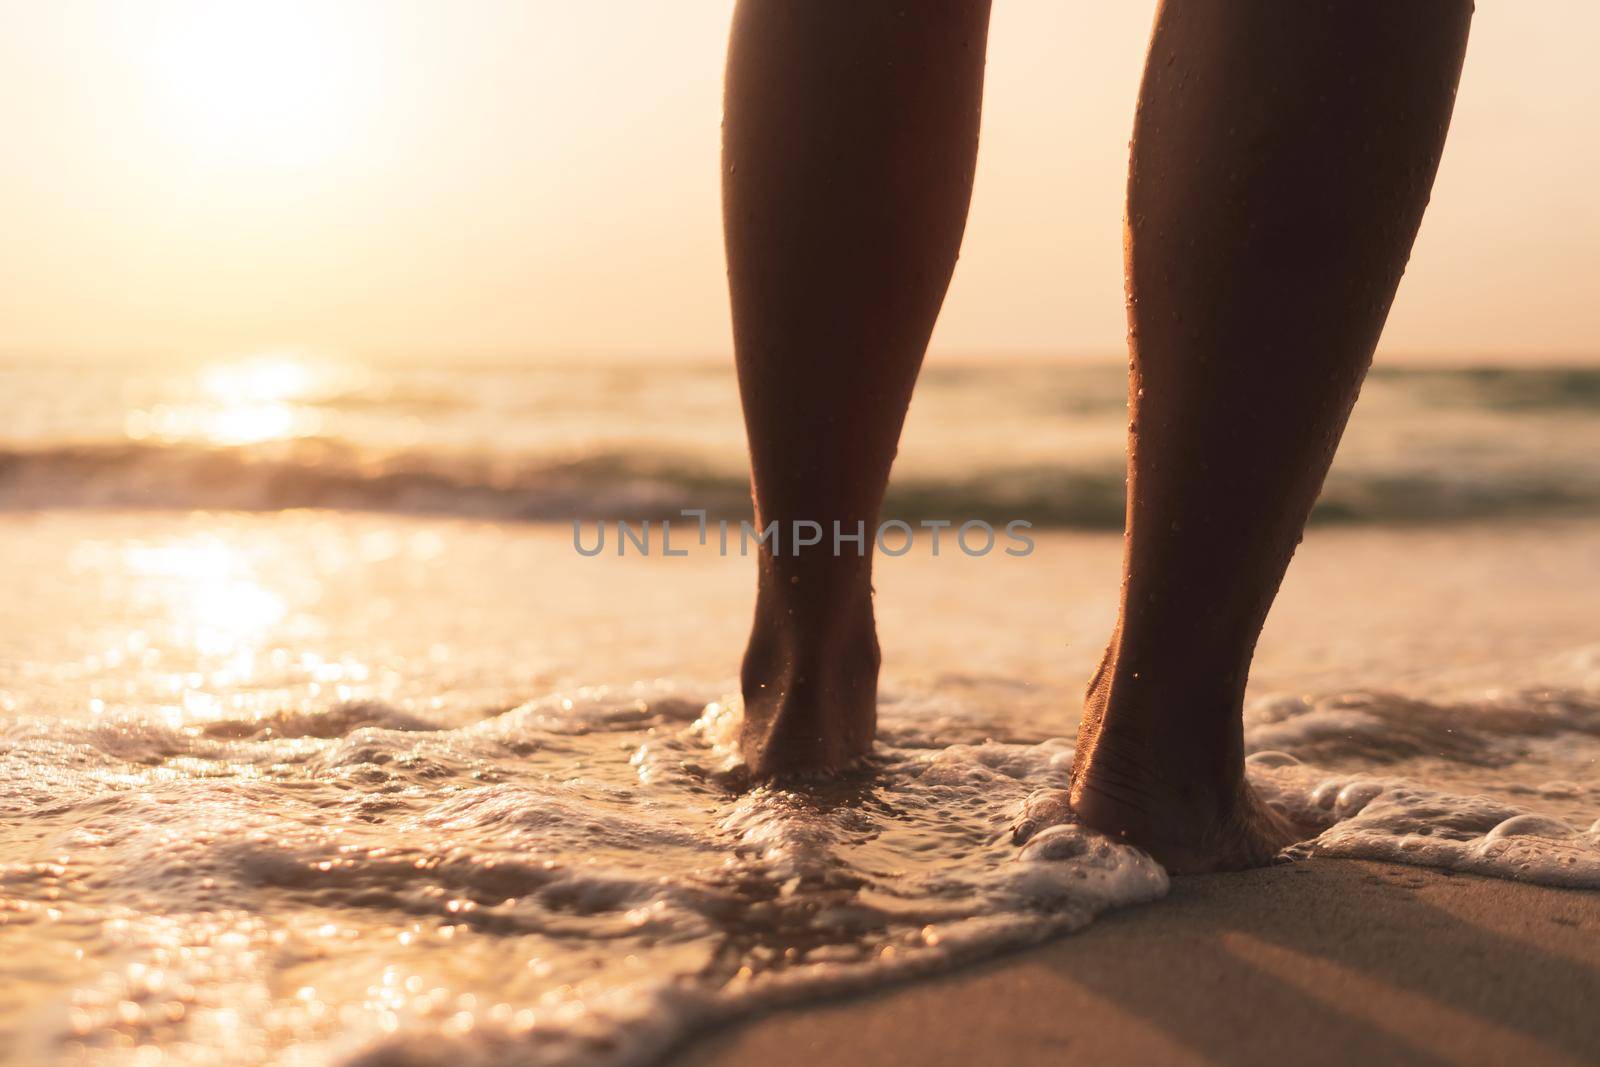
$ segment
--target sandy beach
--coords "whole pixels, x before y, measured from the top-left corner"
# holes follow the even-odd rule
[[[237,1033],[249,1063],[371,1055],[364,1063],[648,1062],[669,1049],[685,1064],[1055,1062],[1065,1054],[1154,1063],[1584,1063],[1600,1049],[1600,896],[1389,863],[1318,858],[1246,874],[1174,880],[1165,899],[1069,919],[1079,932],[966,969],[938,963],[815,974],[746,998],[723,957],[757,962],[792,933],[705,929],[703,919],[606,950],[636,902],[694,900],[726,870],[781,894],[787,870],[879,883],[874,906],[935,909],[941,874],[1011,870],[1016,852],[1001,836],[1014,804],[988,792],[1060,782],[1079,693],[1113,616],[1121,543],[1117,535],[1043,531],[1026,559],[918,553],[882,562],[878,582],[889,753],[883,783],[838,810],[842,823],[795,821],[796,798],[709,790],[680,771],[711,756],[686,728],[704,701],[729,692],[750,609],[750,561],[700,549],[683,558],[576,555],[570,527],[307,510],[274,514],[56,511],[0,519],[0,561],[15,578],[0,614],[12,810],[1,939],[20,994],[0,1015],[18,1062],[102,1055],[113,1063],[152,1042],[175,1063],[206,1062],[222,1032]],[[1406,527],[1316,527],[1307,538],[1260,646],[1247,723],[1264,730],[1283,702],[1328,709],[1299,750],[1331,774],[1393,776],[1551,814],[1580,831],[1595,817],[1595,748],[1579,696],[1567,733],[1483,734],[1483,709],[1554,708],[1597,685],[1592,591],[1600,578],[1600,529],[1589,519]],[[555,1043],[520,1013],[567,997],[613,1045],[605,1056]],[[679,973],[694,986],[698,1008],[651,1000],[639,982]],[[829,950],[877,953],[890,935],[870,926]],[[916,786],[920,766],[945,767],[966,792]],[[1358,710],[1389,707],[1399,744]],[[1010,933],[973,944],[1029,941],[1024,911]],[[579,880],[541,890],[552,862]],[[865,830],[850,812],[883,811]]]
[[[1580,1065],[1600,1059],[1600,896],[1367,862],[1315,860],[1242,874],[1180,878],[1163,901],[1110,914],[1076,936],[957,974],[889,990],[875,996],[783,1012],[695,1042],[670,1063],[675,1067],[727,1067],[754,1062],[776,1067],[819,1063],[932,1067],[981,1063],[1134,1063],[1165,1067],[1274,1067],[1281,1064]]]
[[[309,0],[1,1],[0,80],[9,167],[0,168],[0,575],[0,1067],[1100,1067],[1600,1067],[1600,321],[1594,0],[1024,3]]]

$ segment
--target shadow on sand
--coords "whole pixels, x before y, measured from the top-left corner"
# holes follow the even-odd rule
[[[857,999],[782,1012],[703,1039],[681,1052],[673,1067],[761,1063],[765,1067],[821,1063],[847,1065],[1057,1064],[1069,1057],[1092,1063],[1251,1065],[1375,1065],[1582,1064],[1600,1062],[1600,894],[1542,888],[1379,863],[1313,860],[1244,874],[1177,879],[1167,900],[1103,917],[1081,934],[955,974]]]

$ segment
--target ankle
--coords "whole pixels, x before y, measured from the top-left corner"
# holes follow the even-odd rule
[[[1118,811],[1124,818],[1154,807],[1181,812],[1185,819],[1204,822],[1231,817],[1246,786],[1242,765],[1196,766],[1193,759],[1171,758],[1103,739],[1087,747],[1077,749],[1070,774],[1069,795],[1073,807],[1083,813]]]
[[[1087,694],[1072,772],[1072,793],[1115,798],[1135,794],[1146,798],[1153,793],[1207,815],[1226,815],[1238,798],[1244,783],[1241,697],[1230,684],[1213,685],[1210,693],[1197,684],[1173,688],[1141,676],[1141,672],[1123,671],[1110,654]]]
[[[784,558],[780,560],[764,559],[759,573],[755,616],[750,643],[753,649],[761,645],[782,653],[785,659],[817,658],[865,641],[875,644],[875,625],[870,567],[851,559]]]
[[[1067,798],[1076,818],[1097,830],[1142,847],[1175,873],[1236,869],[1264,864],[1296,836],[1296,830],[1252,793],[1244,777],[1241,704],[1244,667],[1239,665],[1236,685],[1227,670],[1202,671],[1181,660],[1173,670],[1131,670],[1120,641],[1109,651],[1088,692]],[[1218,655],[1212,663],[1234,663]]]
[[[758,613],[740,673],[744,712],[740,743],[746,763],[755,777],[842,769],[870,752],[876,726],[876,692],[880,657],[869,597],[858,604],[833,606],[826,615],[798,617],[765,605]]]
[[[863,604],[841,607],[818,619],[784,611],[758,610],[742,663],[741,683],[746,702],[777,692],[814,693],[822,697],[841,686],[857,686],[862,678],[876,679],[881,658],[870,600]]]

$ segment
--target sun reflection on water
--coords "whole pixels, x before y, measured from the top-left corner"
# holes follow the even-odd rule
[[[285,620],[289,609],[283,596],[258,581],[243,553],[235,546],[207,535],[158,545],[133,544],[125,550],[124,561],[132,576],[156,580],[151,587],[159,589],[169,617],[189,635],[186,643],[202,656],[226,657],[241,650],[248,651],[260,645],[270,629]]]
[[[297,729],[329,708],[389,698],[401,679],[392,668],[351,652],[350,635],[330,628],[329,612],[338,613],[349,603],[346,582],[332,580],[375,556],[366,538],[348,544],[336,525],[305,519],[318,533],[293,545],[236,516],[196,513],[177,531],[79,540],[65,557],[66,569],[94,601],[100,614],[81,655],[60,678],[78,680],[76,707],[118,721],[131,714],[183,728],[229,722],[233,731]]]
[[[202,443],[223,446],[241,446],[317,435],[323,428],[323,413],[316,404],[348,386],[351,370],[296,350],[266,352],[207,366],[183,381],[177,399],[129,411],[125,421],[125,431],[131,439]]]
[[[287,597],[258,578],[253,560],[237,546],[216,536],[205,534],[153,544],[135,543],[125,546],[120,563],[135,584],[136,595],[161,634],[158,651],[168,696],[161,702],[165,717],[174,723],[216,720],[230,711],[224,693],[257,683],[263,670],[274,666],[272,652],[279,629],[291,615]]]

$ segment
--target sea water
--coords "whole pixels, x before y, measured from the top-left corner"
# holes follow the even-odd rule
[[[746,787],[728,772],[737,705],[661,684],[551,696],[448,730],[383,704],[332,704],[322,711],[220,717],[175,724],[144,716],[10,721],[0,762],[0,805],[7,814],[0,891],[9,998],[5,1020],[19,1061],[141,1062],[147,1054],[174,1063],[620,1064],[646,1062],[696,1029],[776,1003],[881,984],[1076,930],[1104,909],[1159,899],[1169,878],[1146,854],[1074,825],[1028,817],[1063,784],[1073,753],[1069,740],[950,742],[934,698],[888,700],[881,743],[871,770],[807,788]],[[1360,695],[1252,709],[1250,775],[1268,800],[1327,828],[1301,852],[1419,864],[1556,886],[1600,889],[1599,698],[1575,692],[1522,694],[1475,707],[1440,708]],[[1427,779],[1327,769],[1396,745],[1430,753]]]
[[[1044,536],[1033,559],[907,562],[918,586],[895,588],[892,572],[881,604],[890,646],[874,762],[860,773],[803,788],[750,787],[730,745],[740,714],[730,677],[748,610],[746,560],[580,560],[560,530],[507,519],[696,504],[737,463],[737,435],[713,428],[726,378],[690,382],[676,420],[606,370],[366,377],[320,396],[294,363],[251,363],[189,379],[119,369],[67,380],[16,372],[35,422],[15,425],[0,490],[0,1049],[15,1063],[583,1064],[647,1063],[695,1031],[761,1008],[921,975],[1081,928],[1105,910],[1159,900],[1169,877],[1147,855],[1060,819],[1080,665],[1104,636],[1116,586],[1114,536],[1059,542]],[[1321,680],[1313,691],[1254,691],[1246,717],[1249,772],[1257,790],[1318,833],[1285,861],[1309,854],[1387,860],[1553,886],[1600,890],[1600,646],[1568,586],[1593,579],[1593,524],[1480,537],[1472,559],[1451,564],[1415,547],[1420,534],[1356,536],[1320,550],[1315,536],[1300,573],[1338,552],[1339,601],[1285,597],[1294,633],[1348,632],[1347,643],[1264,657],[1258,676]],[[1584,514],[1589,377],[1553,372],[1498,380],[1440,372],[1424,389],[1403,375],[1379,384],[1367,438],[1355,438],[1342,484],[1346,513],[1376,526],[1421,518],[1437,523],[1522,509]],[[1022,470],[1005,494],[1001,450],[933,447],[907,466],[941,494],[900,497],[906,507],[1026,508],[1031,492],[1062,491],[1040,525],[1099,521],[1122,402],[1107,371],[937,377],[921,416],[928,438],[972,437],[962,398],[997,410],[1029,400]],[[1433,585],[1433,605],[1382,620],[1382,578],[1463,568],[1470,580]],[[1485,641],[1506,657],[1485,656],[1471,613],[1438,593],[1497,602],[1509,619]],[[1419,655],[1472,686],[1429,681],[1416,674]],[[1563,572],[1540,577],[1525,563],[1546,548]],[[677,442],[671,464],[646,462],[661,440]]]
[[[174,362],[0,363],[0,393],[12,401],[0,433],[0,507],[194,507],[263,510],[314,507],[520,519],[657,518],[691,507],[734,518],[749,514],[743,430],[734,378],[726,360],[475,364],[457,357],[372,367],[290,350],[190,366]],[[1369,379],[1319,506],[1318,519],[1377,522],[1455,520],[1507,515],[1596,514],[1600,507],[1600,371],[1593,367],[1387,368],[1381,363]],[[887,511],[902,520],[1024,517],[1041,526],[1121,528],[1127,389],[1125,367],[1113,362],[952,361],[933,358],[921,376],[897,462]]]

